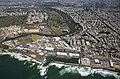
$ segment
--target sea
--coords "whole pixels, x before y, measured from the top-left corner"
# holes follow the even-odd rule
[[[0,79],[120,79],[120,72],[111,71],[102,69],[95,69],[88,67],[72,66],[62,64],[58,64],[54,63],[49,64],[49,63],[54,60],[52,60],[49,58],[48,58],[41,63],[35,60],[21,54],[17,54],[13,52],[5,51],[4,52],[2,51],[0,55]]]

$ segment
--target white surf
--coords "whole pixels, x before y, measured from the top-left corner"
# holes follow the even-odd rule
[[[34,59],[31,58],[27,56],[23,55],[19,53],[9,52],[4,52],[0,54],[5,55],[9,55],[14,58],[18,59],[20,61],[24,61],[24,60],[31,61],[35,61],[32,63],[33,64],[29,66],[33,66],[37,63],[40,64],[36,67],[40,70],[40,75],[42,76],[46,75],[49,67],[54,65],[59,68],[61,68],[63,69],[59,71],[60,76],[61,75],[64,75],[66,73],[77,73],[81,75],[82,76],[86,76],[90,75],[99,74],[103,76],[104,77],[110,76],[114,76],[116,79],[120,79],[120,75],[118,75],[118,72],[108,71],[110,70],[98,69],[93,69],[89,67],[86,67],[72,66],[62,64],[54,63],[50,63],[49,65],[45,66],[43,66],[46,61],[45,59],[43,64],[42,64]],[[27,62],[23,63],[25,64]]]

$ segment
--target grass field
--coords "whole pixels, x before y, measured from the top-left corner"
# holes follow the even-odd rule
[[[42,36],[36,35],[31,35],[32,40],[35,41],[36,41],[42,38]]]
[[[33,41],[30,35],[29,35],[27,36],[26,36],[18,38],[18,42],[21,44],[24,44],[33,42]]]
[[[29,38],[27,39],[20,39],[18,40],[20,44],[24,44],[33,42],[33,40]]]
[[[58,28],[59,27],[63,27],[64,23],[65,23],[62,16],[57,13],[58,12],[51,11],[50,14],[51,22],[51,26]],[[67,24],[66,23],[66,25],[67,25]]]

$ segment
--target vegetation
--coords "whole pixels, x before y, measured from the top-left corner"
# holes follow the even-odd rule
[[[33,42],[38,40],[42,38],[42,36],[31,34],[33,35],[24,36],[18,39],[18,41],[20,44],[24,44]]]
[[[25,22],[25,18],[27,17],[24,16],[7,16],[3,17],[0,17],[0,28],[3,27],[7,27],[11,25],[20,25],[24,23]]]
[[[24,44],[33,42],[33,41],[30,35],[26,36],[25,36],[18,38],[18,41],[20,44]]]
[[[31,35],[32,40],[35,41],[36,41],[42,38],[42,36],[36,35]]]
[[[60,15],[60,17],[61,15],[64,21],[64,24],[65,22],[70,29],[70,32],[68,33],[72,33],[76,31],[75,28],[76,24],[77,25],[73,19],[68,15],[66,14],[68,13],[65,13],[56,9],[50,8],[49,7],[50,11],[54,11]],[[65,27],[67,26],[62,25]]]
[[[59,27],[63,27],[65,22],[64,23],[63,17],[56,12],[55,11],[51,11],[50,13],[51,25],[52,26],[58,28]],[[66,23],[66,25],[67,25],[67,24]],[[66,26],[65,25],[65,27],[66,27]]]
[[[53,11],[51,12],[51,16],[52,14],[51,18],[61,20],[63,19],[62,16],[57,13]]]
[[[18,43],[26,44],[24,43],[29,43],[33,42],[32,39],[28,39],[30,38],[26,39],[21,39],[17,40],[20,42]]]

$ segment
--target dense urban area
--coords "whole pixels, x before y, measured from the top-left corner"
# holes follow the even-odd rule
[[[48,0],[42,1],[37,2],[39,1],[33,0],[30,4],[28,3],[32,0],[20,1],[14,2],[11,0],[10,2],[4,1],[0,1],[0,40],[1,46],[3,45],[13,51],[20,51],[24,54],[29,56],[41,62],[43,62],[43,61],[46,57],[51,56],[60,58],[70,60],[73,58],[78,61],[76,62],[71,62],[73,63],[67,62],[58,61],[55,63],[62,63],[72,65],[77,65],[84,66],[114,70],[120,70],[120,16],[120,1],[112,2],[112,0],[99,0],[99,2],[94,2],[96,1],[92,0],[90,4],[88,0],[84,1],[85,0],[76,0],[72,2],[69,0],[65,1],[59,0],[46,1]]]

